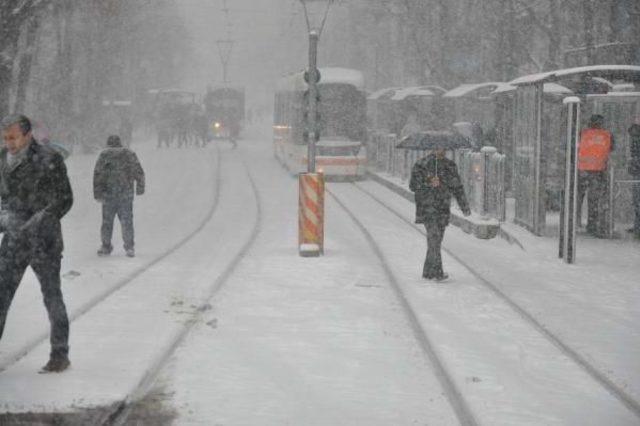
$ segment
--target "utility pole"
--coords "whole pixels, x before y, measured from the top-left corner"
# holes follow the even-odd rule
[[[223,69],[223,81],[225,84],[229,81],[227,80],[228,72],[228,66],[231,56],[235,42],[235,41],[229,38],[225,39],[217,40],[216,42]]]
[[[324,177],[322,173],[316,173],[316,144],[319,138],[319,132],[317,119],[318,103],[318,83],[321,77],[317,65],[318,43],[333,0],[301,0],[307,25],[309,41],[308,69],[304,74],[304,80],[308,84],[307,103],[308,112],[306,121],[308,138],[307,161],[307,173],[299,174],[299,254],[304,257],[316,257],[324,253]]]
[[[225,16],[225,21],[227,28],[228,35],[226,39],[220,39],[216,41],[217,46],[223,69],[223,83],[226,85],[228,82],[228,66],[235,43],[231,36],[231,25],[229,15],[229,9],[227,6],[227,0],[222,0],[223,5],[221,10]]]

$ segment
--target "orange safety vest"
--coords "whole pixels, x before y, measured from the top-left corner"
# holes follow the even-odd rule
[[[610,132],[606,130],[598,128],[590,128],[582,130],[578,150],[578,170],[583,171],[604,171],[607,166],[607,162],[611,149],[612,137]]]

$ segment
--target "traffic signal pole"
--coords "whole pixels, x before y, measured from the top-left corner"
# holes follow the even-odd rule
[[[319,73],[317,67],[317,57],[319,34],[315,31],[310,31],[309,36],[309,58],[308,81],[309,88],[308,107],[308,131],[309,135],[308,152],[308,173],[316,173],[316,145],[318,138],[318,125],[317,121],[318,99],[318,81]]]
[[[299,255],[305,257],[317,257],[324,253],[324,174],[316,172],[316,144],[319,138],[319,133],[317,116],[318,106],[318,85],[320,74],[317,68],[317,57],[319,34],[316,30],[311,30],[309,34],[309,67],[305,75],[305,79],[308,85],[306,128],[308,136],[307,163],[307,173],[299,174]]]

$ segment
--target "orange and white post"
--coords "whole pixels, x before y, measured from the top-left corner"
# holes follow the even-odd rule
[[[299,255],[305,257],[316,257],[323,254],[324,246],[324,175],[321,173],[301,173],[299,176]]]

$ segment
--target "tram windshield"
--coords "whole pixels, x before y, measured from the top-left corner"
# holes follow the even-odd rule
[[[364,138],[366,110],[366,101],[364,93],[349,85],[343,84],[319,85],[320,101],[320,107],[319,105],[321,136],[323,138],[347,138],[354,141],[360,141]]]

